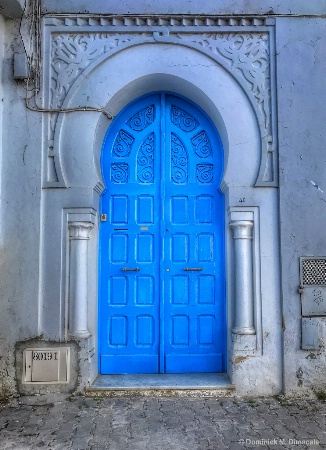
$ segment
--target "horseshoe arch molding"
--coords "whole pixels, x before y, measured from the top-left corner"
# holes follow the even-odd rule
[[[243,28],[227,27],[214,29],[212,33],[203,33],[202,27],[195,33],[192,27],[182,33],[163,27],[157,28],[141,35],[133,33],[122,32],[95,34],[91,32],[80,33],[80,26],[77,33],[74,27],[64,33],[55,33],[52,40],[52,68],[59,60],[53,43],[60,38],[73,52],[72,41],[79,39],[86,49],[89,45],[89,52],[93,49],[92,58],[86,58],[76,66],[76,76],[66,77],[66,85],[61,83],[65,70],[69,72],[69,63],[67,59],[60,72],[51,71],[52,91],[47,100],[49,106],[66,108],[76,106],[81,106],[80,101],[84,101],[82,106],[95,106],[81,94],[78,105],[78,93],[87,79],[92,79],[98,68],[111,59],[131,50],[140,49],[145,45],[158,47],[169,45],[203,55],[225,71],[236,83],[249,101],[258,126],[260,138],[260,160],[253,184],[260,187],[277,187],[277,174],[275,110],[271,94],[274,88],[273,61],[273,26]],[[53,142],[52,153],[57,180],[45,182],[45,187],[66,187],[70,184],[64,152],[65,145],[66,125],[70,120],[64,115],[52,118],[52,136],[48,142]],[[85,113],[78,116],[93,114],[96,118],[96,128],[102,128],[104,123],[109,126],[110,121],[98,117],[98,113]],[[96,107],[112,109],[111,98],[107,97]],[[99,166],[97,163],[97,188],[100,193],[102,187]],[[125,104],[134,99],[131,97],[126,100]],[[91,121],[94,128],[94,117]],[[255,54],[260,56],[254,60]],[[187,95],[186,91],[180,94]],[[206,105],[201,104],[204,110]]]

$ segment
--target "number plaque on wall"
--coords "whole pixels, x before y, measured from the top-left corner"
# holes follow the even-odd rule
[[[69,382],[69,373],[70,351],[70,347],[62,347],[58,348],[28,349],[23,350],[23,362],[24,366],[23,375],[23,383],[65,383]]]

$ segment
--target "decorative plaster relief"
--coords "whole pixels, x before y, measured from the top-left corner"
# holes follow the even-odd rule
[[[120,46],[135,39],[135,36],[122,36],[118,34],[101,33],[73,34],[66,34],[54,35],[51,46],[52,62],[51,66],[52,70],[51,81],[51,108],[60,108],[72,84],[84,71],[90,64],[104,54]]]
[[[266,129],[270,135],[270,75],[269,52],[269,37],[268,33],[257,32],[251,33],[241,33],[213,33],[198,35],[178,34],[179,39],[189,40],[210,50],[213,54],[222,56],[226,63],[232,71],[237,72],[242,77],[253,94],[263,115]]]
[[[270,86],[269,63],[269,33],[243,33],[236,33],[184,34],[180,33],[176,35],[179,39],[188,40],[210,50],[214,55],[218,54],[224,58],[230,69],[237,72],[245,79],[248,86],[256,99],[265,119],[265,128],[269,130],[270,116]],[[51,107],[57,108],[61,106],[72,84],[84,71],[90,64],[101,56],[117,48],[123,44],[130,43],[137,38],[139,39],[139,35],[127,35],[122,38],[120,34],[100,33],[90,33],[88,34],[62,34],[54,36],[52,46]],[[148,38],[148,34],[143,37]]]
[[[47,18],[47,25],[56,26],[60,26],[96,27],[112,27],[116,28],[144,27],[163,26],[180,27],[184,28],[189,27],[222,27],[226,26],[233,27],[253,27],[269,25],[273,19],[258,17],[247,17],[243,16],[239,17],[231,16],[218,17],[214,16],[197,16],[185,15],[143,16],[107,16],[102,15],[98,16],[85,16],[65,17],[57,17],[53,16]]]
[[[192,47],[206,54],[226,68],[240,84],[248,96],[255,110],[260,127],[262,146],[261,165],[256,184],[258,186],[273,186],[277,185],[276,172],[276,159],[274,154],[272,137],[275,132],[272,128],[271,72],[270,27],[266,27],[267,22],[263,19],[252,18],[180,17],[146,17],[138,18],[126,17],[122,18],[102,17],[77,17],[73,18],[47,18],[44,23],[50,32],[51,62],[49,108],[60,108],[73,84],[89,66],[101,61],[104,55],[108,56],[123,48],[143,43],[159,42]],[[189,119],[180,112],[173,118],[179,125],[186,124]],[[50,141],[53,139],[57,118],[54,114],[52,118]],[[144,115],[145,125],[150,123],[151,114]],[[54,159],[56,167],[59,159]]]

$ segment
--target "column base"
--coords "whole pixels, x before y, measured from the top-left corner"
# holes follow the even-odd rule
[[[91,335],[90,331],[88,330],[83,330],[79,331],[73,332],[68,332],[68,337],[71,339],[86,339],[90,337]]]
[[[237,328],[233,328],[232,331],[233,334],[248,335],[252,335],[256,334],[255,328],[253,327],[235,327]]]

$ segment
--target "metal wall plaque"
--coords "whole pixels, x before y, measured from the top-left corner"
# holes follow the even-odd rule
[[[320,336],[319,319],[315,318],[302,318],[302,331],[301,348],[304,350],[320,350]]]
[[[58,347],[60,348],[25,349],[23,353],[23,383],[37,383],[41,384],[46,383],[69,383],[70,347]]]
[[[300,257],[300,288],[302,307],[302,316],[326,316],[326,257]]]

